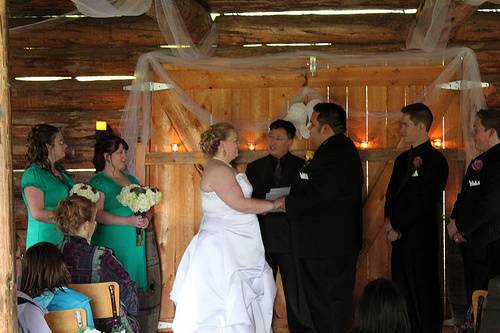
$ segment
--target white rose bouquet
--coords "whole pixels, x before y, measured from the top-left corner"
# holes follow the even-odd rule
[[[74,185],[70,191],[70,195],[76,194],[77,195],[84,197],[88,199],[92,202],[95,203],[99,200],[100,196],[98,192],[91,186],[86,184],[80,183]]]
[[[129,208],[133,211],[135,215],[140,215],[144,217],[146,212],[150,210],[152,207],[160,202],[162,194],[158,189],[150,187],[144,186],[140,186],[136,184],[132,184],[122,188],[121,192],[119,194],[116,198],[121,204]],[[142,229],[138,227],[136,229],[136,245],[139,246],[142,244]]]

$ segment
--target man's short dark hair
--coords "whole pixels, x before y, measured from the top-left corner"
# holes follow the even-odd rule
[[[430,129],[433,121],[433,116],[431,111],[425,104],[421,103],[414,103],[406,106],[402,108],[401,113],[409,115],[411,121],[416,125],[422,123],[425,125],[427,133]]]
[[[319,113],[317,119],[320,126],[327,124],[332,129],[335,134],[346,133],[346,113],[342,106],[334,103],[319,103],[314,106],[314,111]]]
[[[482,124],[486,131],[492,128],[496,130],[497,138],[499,138],[500,140],[500,109],[481,109],[481,110],[477,112],[476,116],[480,119]]]
[[[285,130],[289,139],[293,139],[295,137],[296,133],[296,129],[294,125],[289,121],[281,119],[279,119],[271,123],[269,129],[272,130],[276,129],[280,129],[280,128]]]

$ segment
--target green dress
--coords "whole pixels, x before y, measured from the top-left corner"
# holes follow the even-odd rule
[[[148,288],[146,265],[145,240],[145,233],[143,229],[142,234],[142,246],[136,246],[136,228],[131,226],[119,225],[112,225],[99,223],[92,237],[92,244],[113,249],[115,255],[128,272],[130,276],[135,282],[139,291],[144,291]],[[127,217],[133,215],[132,210],[118,202],[116,197],[120,192],[123,187],[103,172],[99,172],[89,182],[92,187],[105,194],[104,211],[116,216]],[[136,178],[128,174],[122,173],[132,184],[140,184]]]
[[[26,249],[40,242],[49,242],[56,245],[63,240],[63,235],[59,230],[55,224],[39,221],[33,218],[25,196],[24,189],[31,186],[41,190],[44,195],[44,209],[52,211],[56,208],[59,202],[69,196],[69,192],[75,183],[69,175],[63,171],[61,172],[62,180],[57,177],[37,164],[31,164],[24,172],[21,180],[22,196],[27,208],[28,214],[28,224],[26,244]]]

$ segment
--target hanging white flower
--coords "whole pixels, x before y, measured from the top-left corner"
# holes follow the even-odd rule
[[[304,104],[299,102],[300,103],[295,103],[291,105],[286,116],[283,119],[292,122],[299,133],[300,136],[306,139],[309,138],[308,117],[306,107]]]
[[[150,210],[152,207],[160,202],[162,194],[158,189],[149,187],[142,187],[136,184],[133,184],[123,187],[119,194],[116,198],[121,204],[131,209],[135,213],[144,213]]]
[[[86,184],[80,183],[74,185],[70,191],[70,195],[76,194],[77,195],[84,197],[88,199],[92,202],[95,203],[99,200],[100,196],[98,192],[91,186]]]
[[[317,99],[312,99],[307,103],[306,107],[308,119],[308,124],[311,120],[313,111],[314,111],[314,106],[319,103],[321,103],[321,100]]]

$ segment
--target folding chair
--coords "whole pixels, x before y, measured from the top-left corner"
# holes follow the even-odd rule
[[[104,282],[102,283],[76,284],[69,284],[68,287],[81,293],[89,297],[93,316],[94,319],[119,318],[120,314],[120,302],[119,285],[115,282]]]
[[[483,308],[486,303],[486,298],[488,294],[488,290],[475,290],[472,295],[472,299],[473,311],[475,331],[478,332],[479,330]]]
[[[45,320],[53,333],[74,333],[81,327],[87,327],[87,319],[85,310],[82,308],[76,308],[76,309],[53,311],[48,312],[45,316]]]

